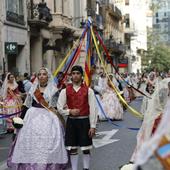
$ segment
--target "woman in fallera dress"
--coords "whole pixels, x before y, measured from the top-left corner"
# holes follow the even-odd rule
[[[1,93],[2,99],[1,98],[4,107],[2,111],[4,115],[5,114],[8,115],[8,114],[19,113],[21,110],[22,101],[21,98],[20,93],[18,89],[18,84],[16,82],[14,75],[10,73],[7,74],[1,89]],[[19,114],[14,116],[7,118],[7,129],[9,132],[13,132],[14,130],[14,128],[12,124],[12,118],[19,116]]]
[[[169,81],[170,83],[170,78],[165,78],[167,79],[164,79],[159,82],[158,83],[155,89],[153,95],[152,93],[152,98],[148,100],[148,103],[147,108],[144,114],[144,118],[142,124],[142,125],[137,135],[137,143],[135,149],[131,158],[131,162],[133,162],[135,161],[139,151],[143,144],[147,141],[154,135],[163,115],[163,111],[167,102],[168,98],[168,90],[169,92],[168,85]]]
[[[56,93],[57,89],[53,81],[53,78],[49,72],[47,68],[40,68],[37,79],[34,82],[28,94],[24,104],[24,111],[20,117],[24,117],[24,121],[23,126],[19,131],[15,140],[11,148],[10,153],[8,159],[8,167],[13,170],[64,170],[68,161],[67,154],[64,144],[64,129],[62,124],[58,116],[53,113],[52,108],[56,107],[56,102],[53,97]]]
[[[107,117],[113,120],[122,120],[123,118],[123,109],[122,105],[121,105],[119,100],[111,85],[111,84],[110,80],[111,80],[114,84],[117,89],[118,89],[118,84],[116,80],[113,79],[115,78],[111,75],[109,75],[110,79],[109,81],[108,79],[107,82],[107,84],[102,97],[102,102],[103,108],[105,112]]]

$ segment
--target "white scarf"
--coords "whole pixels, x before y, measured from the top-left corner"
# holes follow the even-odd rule
[[[9,81],[8,78],[11,73],[8,73],[6,76],[1,89],[0,94],[3,98],[4,100],[7,96],[8,82]],[[18,86],[17,82],[16,81],[14,77],[13,85],[13,89],[10,90],[15,90]]]
[[[48,101],[49,105],[51,105],[51,101],[53,96],[58,90],[54,81],[54,79],[50,71],[46,68],[41,68],[39,71],[43,69],[45,69],[47,71],[48,75],[48,80],[47,85],[43,94],[43,96],[47,103]],[[24,105],[27,105],[25,106],[30,107],[32,103],[32,98],[38,102],[36,99],[36,97],[34,95],[35,90],[36,90],[39,85],[39,81],[38,78],[36,78],[32,86],[29,91],[26,99],[24,103]]]

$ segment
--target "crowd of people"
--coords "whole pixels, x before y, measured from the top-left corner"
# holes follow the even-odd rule
[[[170,73],[159,74],[153,71],[147,75],[143,74],[140,80],[139,89],[147,95],[143,97],[141,108],[141,113],[143,114],[143,118],[142,125],[137,135],[137,143],[130,161],[130,164],[125,165],[122,169],[135,170],[169,170],[170,168],[169,158],[170,148],[168,148],[170,141],[169,135],[170,135],[169,121],[170,111]]]
[[[92,147],[92,139],[95,134],[97,119],[97,114],[95,106],[95,99],[93,90],[85,85],[83,82],[83,70],[81,66],[74,66],[71,70],[69,77],[71,78],[71,83],[68,79],[62,83],[64,74],[60,73],[57,76],[57,84],[50,71],[46,68],[40,68],[39,72],[30,80],[25,72],[23,81],[15,79],[13,74],[9,73],[6,76],[1,88],[1,110],[4,116],[12,113],[16,113],[15,116],[19,117],[17,120],[23,119],[23,126],[18,126],[22,121],[17,121],[15,122],[13,117],[3,119],[7,122],[7,128],[8,132],[15,132],[16,136],[13,138],[13,142],[9,154],[7,162],[8,167],[13,170],[24,170],[29,169],[40,170],[63,170],[71,166],[73,170],[78,170],[78,148],[80,147],[83,153],[83,166],[84,170],[88,170],[90,165],[90,151]],[[67,121],[65,121],[62,115],[67,117]]]
[[[145,95],[142,102],[141,111],[144,117],[140,130],[137,136],[137,144],[130,161],[134,163],[136,169],[151,170],[146,168],[145,164],[150,161],[152,165],[151,159],[159,147],[163,146],[162,139],[165,145],[169,142],[168,136],[170,131],[169,127],[164,124],[168,122],[170,99],[169,101],[170,91],[170,74],[166,73],[159,74],[155,72],[140,74],[106,74],[103,68],[99,68],[95,66],[92,67],[91,72],[90,87],[87,87],[84,81],[84,73],[81,66],[76,65],[72,67],[70,74],[66,76],[61,72],[54,78],[49,70],[43,67],[39,69],[38,73],[33,73],[31,77],[27,72],[21,77],[15,77],[13,73],[8,73],[4,76],[2,76],[0,94],[0,113],[8,116],[2,120],[6,122],[7,133],[14,133],[13,138],[13,142],[10,151],[7,163],[9,168],[13,170],[24,170],[29,169],[40,170],[63,170],[71,166],[73,170],[78,170],[79,146],[83,154],[83,166],[84,170],[88,170],[90,166],[90,151],[92,148],[92,139],[96,132],[96,125],[98,120],[123,120],[123,113],[126,108],[118,97],[117,93],[121,94],[125,101],[129,103],[137,97]],[[22,126],[17,126],[13,117],[23,120]],[[154,157],[158,157],[163,167],[169,163],[161,158],[158,154]],[[103,112],[96,101],[96,97],[103,109]]]

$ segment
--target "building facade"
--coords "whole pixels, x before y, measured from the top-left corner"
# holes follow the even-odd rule
[[[48,67],[53,72],[61,62],[66,54],[72,46],[75,40],[80,36],[82,29],[80,29],[82,20],[84,21],[86,14],[86,3],[78,0],[53,0],[55,1],[47,0],[42,2],[39,0],[30,0],[30,6],[29,19],[30,31],[31,65],[31,71],[37,71],[37,67],[38,68],[42,66]],[[42,14],[42,18],[40,18],[41,13],[40,9],[43,5]]]
[[[123,17],[121,12],[119,8],[111,1],[109,3],[109,1],[102,4],[104,26],[103,37],[105,39],[105,43],[108,49],[114,65],[120,70],[118,71],[123,71],[127,69],[128,63],[126,59],[124,58],[126,50],[124,44],[124,32],[123,21]],[[113,71],[111,68],[110,72],[111,71]],[[125,63],[122,63],[123,62]],[[112,68],[112,65],[111,67]]]
[[[1,62],[0,68],[0,72],[4,74],[7,70],[16,74],[21,74],[25,72],[29,72],[30,70],[30,54],[29,33],[27,22],[27,6],[26,1],[22,0],[2,0],[0,4],[0,47],[0,64]]]
[[[168,45],[170,44],[170,0],[161,0],[163,1],[157,0],[152,0],[152,2],[155,6],[159,6],[156,8],[158,9],[152,12],[154,12],[153,15],[153,30],[159,37],[159,41],[162,43],[164,43]]]
[[[98,32],[101,36],[109,52],[111,57],[114,64],[117,69],[120,65],[120,62],[123,57],[125,53],[125,49],[123,44],[124,40],[124,36],[123,23],[122,24],[123,17],[121,12],[118,7],[114,4],[114,2],[108,0],[106,1],[98,0],[94,0],[92,1],[86,1],[88,2],[87,6],[88,8],[87,15],[91,16],[93,20],[93,26]],[[105,53],[103,53],[103,55],[105,59],[104,61],[107,68],[108,72],[113,72],[114,70],[107,58]],[[93,57],[94,55],[96,59],[96,63],[100,68],[100,61],[99,61],[97,56],[96,56],[96,52],[94,49],[94,52]],[[127,67],[127,63],[126,61],[126,65]]]
[[[139,52],[139,51],[148,49],[147,48],[147,17],[148,5],[148,1],[146,0],[124,0],[118,1],[120,0],[115,0],[115,2],[117,5],[121,10],[124,16],[125,39],[126,49],[126,55],[128,58],[129,67],[128,71],[131,72],[138,73],[136,72],[141,72],[141,56]]]

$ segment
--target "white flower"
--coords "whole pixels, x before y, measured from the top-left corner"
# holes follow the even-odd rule
[[[17,117],[13,118],[13,120],[14,124],[18,124],[23,125],[23,120],[21,118]]]
[[[133,170],[134,166],[133,164],[127,164],[123,166],[120,170]]]

